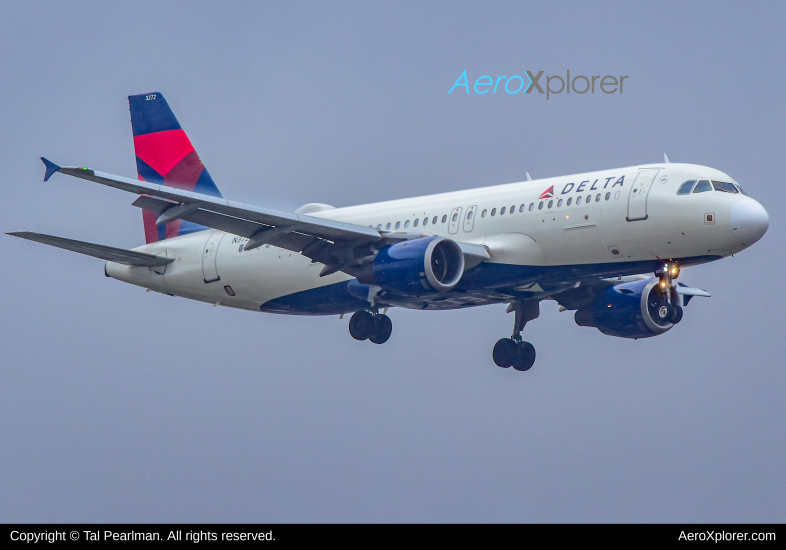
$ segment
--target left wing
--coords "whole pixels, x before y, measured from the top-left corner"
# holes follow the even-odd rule
[[[422,233],[394,233],[354,224],[264,208],[228,201],[224,199],[100,172],[84,167],[61,167],[42,157],[46,168],[45,181],[57,172],[87,180],[142,196],[132,205],[156,212],[158,224],[181,219],[249,238],[244,250],[250,250],[268,244],[301,253],[314,261],[325,264],[321,276],[341,271],[351,273],[373,260],[377,250],[391,243],[421,237]],[[469,264],[473,266],[489,258],[488,252],[482,247],[465,243],[459,243]]]

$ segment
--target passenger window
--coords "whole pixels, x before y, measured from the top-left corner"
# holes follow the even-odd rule
[[[502,207],[502,209],[500,211],[500,215],[504,215],[506,211],[506,207]]]
[[[592,202],[592,196],[590,195],[588,195],[585,202],[588,203]]]
[[[582,203],[582,198],[580,195],[578,198],[577,196],[576,204],[579,205]]]
[[[426,218],[428,217],[424,218],[423,223],[424,226],[428,224],[428,218]]]
[[[607,192],[605,196],[605,200],[607,201],[609,200],[611,195],[610,192]]]
[[[410,221],[408,220],[406,220],[404,224],[404,228],[408,228],[410,224]]]
[[[553,200],[550,200],[548,204],[548,209],[551,209],[553,206]]]
[[[511,213],[511,214],[515,212],[515,205],[512,205],[510,208],[509,212]]]
[[[572,204],[572,197],[568,199],[566,205],[569,206]]]
[[[522,204],[519,209],[520,212],[524,212],[526,204]]]
[[[531,203],[529,207],[529,211],[533,211],[534,207],[534,203]]]
[[[452,219],[453,222],[457,221],[458,215],[458,213],[454,213],[456,214],[453,214]]]
[[[601,198],[601,194],[597,194],[595,200],[596,202],[600,202]]]
[[[557,203],[557,206],[560,207],[562,206],[563,200],[561,199],[559,199]]]
[[[484,218],[486,217],[487,211],[485,208],[482,212],[481,217]]]
[[[698,193],[710,191],[713,189],[711,185],[709,180],[700,180],[693,191],[693,193]]]
[[[413,223],[413,227],[417,227],[419,224],[419,219],[415,219]]]
[[[473,216],[473,211],[469,211],[467,215],[467,220],[471,220]]]
[[[438,220],[438,217],[436,216],[434,216],[432,220],[432,225],[436,225]]]
[[[541,201],[538,206],[538,210],[542,210],[544,203],[545,202]]]
[[[691,180],[683,183],[680,187],[677,194],[680,195],[687,195],[691,193],[696,182],[696,180]]]
[[[713,187],[714,185],[715,190],[723,192],[737,194],[738,192],[736,187],[731,183],[726,182],[712,181]]]
[[[491,211],[491,215],[492,217],[496,215],[496,208],[493,208]]]
[[[395,225],[395,229],[399,229],[401,225],[401,223],[399,220]]]
[[[447,219],[447,215],[443,215],[441,222],[444,224],[445,222],[446,224]]]

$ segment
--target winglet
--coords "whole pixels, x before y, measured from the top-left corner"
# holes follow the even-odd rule
[[[45,182],[55,173],[60,170],[61,167],[57,165],[42,156],[41,159],[45,165],[46,169],[44,179],[43,181]]]
[[[532,179],[529,173],[527,171],[526,174],[527,181],[532,181]]]
[[[664,162],[666,163],[670,163],[670,161],[666,153],[664,153]]]

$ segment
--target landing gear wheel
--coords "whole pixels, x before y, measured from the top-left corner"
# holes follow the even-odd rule
[[[657,312],[658,321],[663,323],[670,322],[671,317],[674,315],[675,307],[668,303],[664,303],[658,307]]]
[[[375,320],[372,314],[367,311],[357,311],[352,316],[349,323],[349,331],[351,336],[355,339],[360,341],[368,339],[374,332],[375,326]]]
[[[671,323],[676,325],[682,320],[683,316],[683,308],[679,306],[672,306],[672,311],[671,315],[668,320]]]
[[[515,341],[510,338],[505,338],[498,340],[493,349],[493,359],[496,365],[502,368],[507,368],[512,367],[518,354],[518,347]]]
[[[517,342],[516,351],[517,351],[513,365],[512,363],[513,368],[519,371],[527,371],[533,366],[536,358],[536,352],[534,346],[530,343],[525,341]]]
[[[390,338],[392,331],[392,322],[388,316],[383,314],[381,314],[374,317],[374,325],[373,332],[370,334],[369,339],[372,343],[379,344],[383,344]]]

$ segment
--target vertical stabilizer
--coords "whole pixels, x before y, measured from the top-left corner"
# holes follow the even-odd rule
[[[221,194],[186,134],[180,125],[162,93],[152,93],[129,96],[129,102],[138,175],[140,180],[213,196],[221,197]],[[155,212],[143,210],[143,217],[146,242],[149,243],[206,229],[202,226],[182,220],[177,220],[157,226]]]

